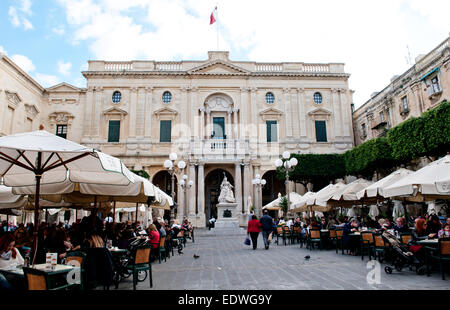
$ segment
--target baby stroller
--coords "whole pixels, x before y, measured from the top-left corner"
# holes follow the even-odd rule
[[[392,255],[392,259],[391,266],[385,266],[385,272],[388,274],[392,274],[393,268],[400,272],[401,272],[404,267],[409,267],[409,270],[413,270],[414,266],[417,274],[425,274],[425,267],[424,263],[419,260],[409,249],[403,246],[395,236],[387,231],[382,232],[382,237],[390,246]]]
[[[147,237],[137,237],[130,240],[127,250],[126,254],[122,255],[119,259],[115,261],[115,267],[114,274],[113,278],[117,288],[119,283],[122,279],[130,277],[132,273],[127,267],[134,258],[132,256],[136,249],[142,246],[145,246],[148,242]],[[146,280],[147,276],[147,271],[138,271],[138,282],[142,282]]]

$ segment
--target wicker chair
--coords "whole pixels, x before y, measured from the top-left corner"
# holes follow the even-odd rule
[[[311,229],[309,232],[307,241],[307,245],[311,251],[314,247],[314,243],[315,245],[316,243],[320,245],[320,249],[322,249],[322,241],[320,231],[319,229]]]
[[[161,237],[160,240],[158,251],[159,263],[161,263],[162,254],[163,256],[166,263],[167,253],[165,246],[165,241],[166,237]]]
[[[136,286],[138,281],[138,273],[142,271],[146,272],[148,271],[149,273],[150,287],[153,287],[152,277],[151,256],[150,258],[151,252],[151,245],[146,245],[133,250],[133,261],[126,268],[131,271],[133,275],[133,290],[136,290]]]
[[[343,229],[339,228],[335,230],[336,234],[336,253],[338,253],[338,249],[339,245],[342,251],[342,255],[344,255],[344,250],[343,233]]]
[[[374,237],[372,232],[364,231],[362,232],[361,233],[361,260],[365,259],[364,258],[364,250],[367,249],[367,250],[369,258],[370,261],[372,256],[371,255],[373,251],[375,257],[374,245],[375,245],[374,241]]]
[[[84,280],[85,269],[86,253],[79,251],[71,251],[73,252],[68,252],[66,255],[66,264],[69,265],[74,265],[80,267],[80,283],[79,285],[81,290],[84,290],[84,284],[85,278]],[[75,261],[75,264],[70,263]]]
[[[285,245],[287,245],[286,239],[287,240],[289,240],[289,243],[292,243],[291,236],[292,238],[292,234],[289,227],[287,226],[283,226],[283,230],[285,242]]]
[[[389,244],[385,242],[381,235],[379,234],[374,234],[374,250],[375,258],[378,258],[378,260],[381,264],[384,261],[386,254],[387,249],[389,248]]]
[[[75,286],[75,284],[66,284],[61,286],[53,287],[49,277],[48,273],[44,271],[32,268],[27,267],[23,267],[24,274],[27,287],[28,290],[60,290]]]
[[[285,243],[285,236],[284,238],[283,228],[281,227],[277,227],[277,243],[279,246],[279,240],[280,236]]]
[[[329,232],[328,241],[329,239],[328,246],[328,250],[333,242],[334,243],[336,244],[336,250],[337,248],[337,239],[336,230],[334,229],[330,229]]]
[[[426,247],[430,251],[431,255],[431,258],[439,261],[440,270],[442,277],[443,280],[445,280],[445,274],[444,269],[443,262],[449,262],[450,260],[450,238],[440,238],[438,242],[438,248],[434,248]],[[427,261],[427,275],[430,275],[430,269]]]

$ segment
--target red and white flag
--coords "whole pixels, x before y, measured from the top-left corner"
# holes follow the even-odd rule
[[[217,5],[212,12],[210,16],[210,25],[211,25],[216,22],[217,16]]]

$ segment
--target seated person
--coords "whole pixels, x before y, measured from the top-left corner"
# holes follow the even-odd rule
[[[12,233],[8,233],[8,232],[0,237],[0,269],[9,269],[19,265],[24,265],[24,260],[21,255],[19,251],[15,246],[15,239]],[[0,290],[3,289],[10,290],[19,285],[18,283],[14,283],[10,282],[0,273]]]
[[[328,223],[327,223],[325,218],[324,217],[321,219],[321,223],[319,225],[320,229],[323,230],[327,230],[328,228]]]
[[[445,222],[443,229],[441,229],[438,233],[438,238],[450,238],[450,224],[446,223]]]
[[[349,235],[351,234],[358,231],[358,223],[356,219],[352,219],[350,223],[345,224],[343,231],[343,240],[344,246],[347,246],[350,251],[350,255],[356,255],[356,249],[359,245],[359,235],[358,238],[356,238]]]
[[[438,237],[438,233],[441,229],[441,224],[437,215],[432,215],[429,219],[427,223],[426,231],[429,236],[429,238],[436,238]]]
[[[393,226],[394,231],[397,231],[399,234],[409,232],[409,230],[406,224],[406,222],[405,218],[401,217],[398,217],[396,221],[396,225]]]
[[[158,249],[159,247],[160,235],[155,225],[154,224],[150,224],[148,230],[148,239],[151,245],[152,245],[152,249]]]

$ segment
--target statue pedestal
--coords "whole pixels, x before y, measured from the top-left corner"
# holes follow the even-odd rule
[[[217,209],[217,216],[218,214],[217,222],[222,221],[230,222],[233,221],[238,221],[237,217],[236,216],[236,211],[237,203],[234,203],[222,202],[216,205]]]

